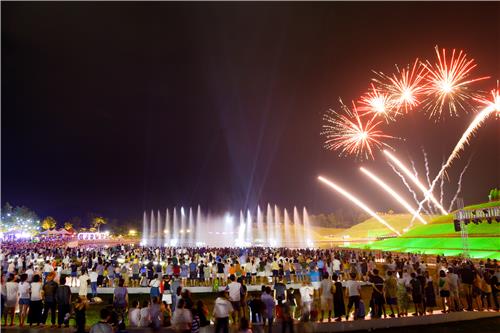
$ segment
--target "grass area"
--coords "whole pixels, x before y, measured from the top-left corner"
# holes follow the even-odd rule
[[[415,224],[413,228],[400,237],[387,239],[366,244],[354,244],[350,246],[392,251],[405,252],[419,252],[429,254],[443,254],[449,256],[461,255],[463,246],[460,233],[454,230],[453,219],[453,213],[432,218],[427,225]],[[477,225],[472,223],[468,225],[468,240],[471,258],[485,258],[500,259],[500,225],[496,222],[489,223],[485,221]],[[349,229],[345,230],[342,234],[350,235],[351,239],[390,235],[390,231],[372,218]],[[398,214],[381,216],[399,231],[408,225],[411,218],[410,214]],[[464,209],[482,209],[490,207],[500,206],[500,201],[469,205]]]
[[[383,236],[388,236],[394,233],[374,218],[370,218],[365,221],[345,230],[339,234],[340,237],[347,235],[352,239],[373,238]],[[380,216],[386,221],[393,227],[400,232],[401,232],[410,225],[411,218],[412,218],[411,214],[381,214]],[[427,216],[423,216],[426,221],[430,218]],[[417,225],[418,221],[414,224]]]

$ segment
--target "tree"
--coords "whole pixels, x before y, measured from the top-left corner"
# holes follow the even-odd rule
[[[50,216],[47,216],[42,222],[42,228],[45,230],[53,229],[56,227],[57,223],[55,219]]]
[[[65,230],[68,231],[72,231],[73,229],[73,224],[70,222],[65,222],[64,227]]]
[[[92,227],[97,229],[98,233],[100,230],[100,226],[106,224],[107,224],[107,220],[105,218],[101,217],[94,217],[92,221]]]

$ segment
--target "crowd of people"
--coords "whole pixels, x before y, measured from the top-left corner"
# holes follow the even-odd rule
[[[150,327],[154,329],[169,327],[179,332],[200,332],[214,321],[216,332],[228,332],[231,323],[238,326],[241,332],[251,332],[271,328],[274,322],[278,322],[284,330],[293,331],[295,322],[338,321],[363,318],[369,314],[372,318],[428,315],[438,308],[444,313],[452,311],[499,310],[498,298],[500,271],[496,260],[477,261],[395,253],[340,249],[237,248],[159,248],[124,245],[108,247],[68,248],[61,244],[34,244],[27,242],[3,243],[0,254],[3,325],[12,326],[17,312],[19,326],[44,326],[50,316],[51,327],[68,327],[70,318],[74,318],[78,333],[85,332],[88,308],[104,298],[101,287],[112,287],[112,308],[103,307],[100,314],[101,320],[91,328],[94,332],[123,331],[126,327]],[[211,287],[210,297],[193,297],[190,287]],[[149,296],[142,299],[129,295],[129,288],[149,288]],[[249,291],[249,285],[256,286],[257,291]],[[72,297],[71,287],[79,296]]]

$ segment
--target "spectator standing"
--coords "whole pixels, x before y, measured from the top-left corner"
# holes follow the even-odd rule
[[[339,281],[339,274],[338,276],[336,272],[332,274],[332,279],[334,282],[335,290],[333,295],[334,311],[335,320],[339,322],[342,320],[341,317],[346,315],[345,309],[344,296],[342,283]]]
[[[438,282],[439,290],[440,297],[442,298],[442,306],[443,308],[442,313],[444,313],[449,312],[450,306],[450,302],[449,298],[450,296],[449,281],[445,273],[442,269],[439,273],[439,278]],[[446,303],[448,306],[448,311],[446,308]]]
[[[38,274],[33,276],[33,281],[31,284],[31,290],[30,303],[28,315],[28,321],[31,327],[34,323],[37,327],[41,322],[41,315],[43,307],[42,298],[42,285],[40,277]]]
[[[69,327],[69,321],[71,306],[71,292],[70,287],[66,285],[66,277],[62,276],[60,280],[60,284],[56,291],[55,298],[57,304],[58,310],[58,327],[60,328],[64,322],[64,327]]]
[[[271,294],[271,287],[267,286],[264,293],[263,293],[261,297],[261,301],[263,302],[265,308],[265,312],[264,319],[267,321],[269,333],[273,332],[272,331],[273,322],[274,318],[275,302],[273,297]]]
[[[387,305],[389,305],[389,308],[391,311],[390,317],[393,318],[396,316],[395,313],[393,306],[396,308],[398,314],[398,318],[400,316],[399,311],[399,309],[397,297],[397,286],[398,282],[393,273],[393,271],[388,271],[387,274],[387,278],[384,282],[384,285],[385,297]]]
[[[122,320],[124,320],[127,307],[128,307],[128,292],[126,287],[124,287],[124,279],[120,278],[118,283],[118,287],[115,288],[114,291],[113,303],[114,307],[117,312],[121,317]]]
[[[18,287],[19,301],[19,327],[23,327],[28,314],[28,310],[30,302],[30,292],[31,288],[30,284],[27,280],[29,275],[21,273],[20,280]]]
[[[331,318],[333,305],[333,295],[335,292],[335,287],[329,278],[328,272],[324,272],[322,278],[319,291],[320,296],[321,318],[322,323],[324,319],[325,312],[328,312],[328,322],[331,322]]]
[[[426,279],[426,284],[424,290],[425,297],[426,303],[426,309],[429,314],[432,314],[434,308],[437,306],[436,301],[434,286],[433,280],[428,271],[425,271],[424,276]],[[458,289],[457,292],[458,294]]]
[[[236,278],[234,274],[231,274],[229,278],[230,282],[227,287],[227,290],[229,294],[229,299],[231,303],[234,310],[232,313],[233,324],[237,322],[236,317],[238,317],[238,321],[241,317],[241,290],[242,286],[240,282],[236,282]]]
[[[410,276],[411,276],[410,284],[411,288],[412,298],[415,308],[415,313],[412,314],[415,316],[422,315],[424,314],[423,309],[423,289],[421,283],[419,279],[417,279],[416,273],[412,272]]]
[[[308,280],[304,278],[302,285],[299,289],[300,294],[301,298],[301,316],[302,320],[307,321],[309,320],[310,313],[311,311],[311,307],[313,300],[314,289],[311,286]]]
[[[4,325],[7,326],[8,318],[10,314],[10,323],[8,326],[14,326],[15,308],[18,302],[18,295],[19,287],[18,283],[14,279],[15,276],[13,274],[9,274],[6,285],[6,301],[3,315],[4,317]]]
[[[44,304],[42,316],[42,324],[45,324],[46,320],[47,320],[49,311],[51,312],[51,327],[55,327],[56,321],[56,308],[57,310],[56,293],[58,288],[58,284],[54,280],[55,276],[55,272],[52,271],[47,275],[45,285],[44,283],[43,290]]]
[[[346,314],[346,320],[349,320],[349,314],[352,307],[354,304],[355,314],[357,313],[360,306],[360,301],[361,287],[360,282],[359,282],[355,280],[357,275],[355,271],[350,273],[350,278],[346,283],[346,291],[348,298],[348,302]]]
[[[369,281],[371,282],[373,288],[372,295],[372,300],[374,307],[374,318],[380,318],[383,312],[385,318],[387,317],[385,309],[384,285],[384,281],[382,277],[380,277],[378,269],[373,269],[372,274]]]
[[[78,278],[79,284],[79,296],[82,297],[87,297],[88,291],[88,284],[90,280],[90,279],[87,273],[87,269],[82,267],[80,277]]]
[[[96,297],[97,295],[97,287],[98,275],[96,271],[96,267],[95,266],[89,274],[89,278],[91,287],[92,298]]]
[[[76,333],[85,333],[86,317],[86,310],[88,306],[88,302],[86,297],[79,297],[74,307],[75,311]]]
[[[214,333],[229,333],[229,315],[233,312],[233,308],[231,302],[227,300],[226,296],[223,291],[216,300],[214,305],[213,316],[215,323],[215,328]]]
[[[158,274],[155,274],[153,278],[150,282],[149,287],[150,285],[150,296],[152,300],[155,297],[159,297],[160,295],[160,291],[161,279],[160,279]]]

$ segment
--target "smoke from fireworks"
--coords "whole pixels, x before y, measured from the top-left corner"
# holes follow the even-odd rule
[[[378,128],[381,122],[372,117],[367,120],[362,120],[354,102],[352,111],[342,103],[342,108],[346,114],[341,114],[331,110],[324,115],[324,122],[322,134],[326,137],[325,144],[325,148],[331,150],[340,151],[340,155],[353,155],[360,159],[374,159],[374,150],[380,150],[384,148],[393,148],[382,140],[388,139],[394,139],[395,137],[385,134]]]
[[[416,59],[412,66],[409,65],[401,70],[396,66],[397,73],[390,75],[386,75],[380,72],[374,72],[379,78],[372,79],[388,94],[392,106],[395,110],[395,114],[399,114],[403,111],[406,113],[416,107],[420,104],[420,98],[424,89],[422,82],[425,76],[426,68]]]
[[[428,61],[422,64],[427,70],[425,74],[424,92],[428,99],[423,108],[428,111],[431,118],[440,119],[443,115],[444,110],[447,105],[450,116],[458,116],[458,108],[466,111],[465,107],[469,105],[468,101],[475,96],[468,86],[469,84],[475,82],[489,78],[490,77],[469,78],[472,70],[477,66],[472,59],[467,59],[467,55],[461,50],[457,53],[454,48],[448,61],[445,48],[440,52],[437,45],[435,49],[437,57],[437,62],[433,65]]]

